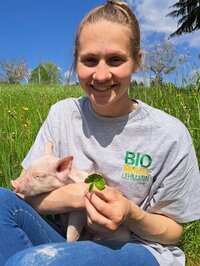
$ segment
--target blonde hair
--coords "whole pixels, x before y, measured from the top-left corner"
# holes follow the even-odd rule
[[[106,4],[101,5],[93,9],[87,14],[86,15],[81,22],[76,33],[74,51],[74,55],[73,72],[75,73],[78,58],[79,44],[80,35],[83,28],[86,24],[100,22],[98,21],[104,20],[120,24],[129,27],[131,33],[130,36],[130,40],[132,47],[132,51],[133,57],[136,61],[137,64],[137,56],[140,50],[140,31],[139,24],[134,14],[131,9],[127,3],[122,1],[118,1],[108,0]]]

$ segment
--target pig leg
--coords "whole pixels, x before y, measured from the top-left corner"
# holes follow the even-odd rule
[[[67,213],[58,214],[54,215],[54,217],[55,223],[56,223],[61,226],[61,228],[65,233],[67,230],[68,225],[69,213],[71,212],[65,212]]]
[[[86,215],[84,211],[80,210],[75,210],[77,211],[72,211],[69,213],[67,233],[67,242],[74,242],[78,240],[80,238],[83,228],[86,224]]]

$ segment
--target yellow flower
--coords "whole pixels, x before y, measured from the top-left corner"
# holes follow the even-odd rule
[[[28,107],[23,106],[22,108],[24,111],[28,111]]]

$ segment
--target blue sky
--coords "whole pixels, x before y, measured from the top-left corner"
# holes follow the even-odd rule
[[[106,2],[99,0],[32,0],[0,0],[0,55],[0,59],[17,58],[23,57],[29,66],[30,70],[35,68],[40,61],[44,62],[51,61],[61,68],[63,73],[69,71],[72,61],[73,45],[76,28],[84,15],[92,8]],[[170,11],[169,7],[174,4],[177,0],[139,0],[135,1],[129,0],[129,2],[137,16],[141,26],[142,44],[142,49],[145,50],[153,43],[165,39],[176,29],[177,21],[164,16]],[[199,31],[194,33],[185,35],[178,38],[173,38],[172,41],[176,43],[180,54],[185,53],[188,49],[190,66],[184,68],[186,72],[192,72],[192,65],[195,63],[199,69],[200,61],[198,58],[199,50],[200,36]],[[140,80],[142,77],[141,73],[136,75],[136,79]]]

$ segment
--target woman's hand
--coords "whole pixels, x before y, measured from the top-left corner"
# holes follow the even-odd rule
[[[93,233],[100,236],[107,236],[118,228],[122,224],[132,232],[144,239],[156,242],[163,244],[176,244],[180,238],[182,234],[183,230],[183,226],[179,224],[170,218],[163,215],[151,213],[145,211],[138,206],[133,202],[124,197],[121,193],[115,190],[108,186],[102,191],[95,191],[91,193],[87,192],[85,195],[85,206],[87,214],[87,221],[89,228],[91,228]]]
[[[85,206],[87,214],[87,221],[89,228],[95,231],[99,234],[105,234],[116,230],[124,221],[129,213],[130,209],[130,201],[123,196],[120,192],[108,186],[106,186],[104,190],[100,191],[95,190],[91,193],[85,193]]]

